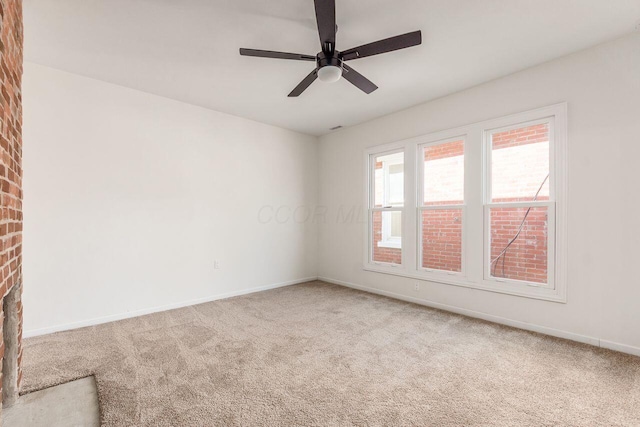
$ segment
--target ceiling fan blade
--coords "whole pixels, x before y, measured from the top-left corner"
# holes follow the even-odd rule
[[[263,50],[254,49],[250,49],[240,48],[240,55],[247,56],[259,57],[281,59],[298,60],[311,61],[317,61],[315,56],[300,54],[280,52]]]
[[[343,63],[343,77],[351,83],[366,93],[369,94],[379,88],[376,85],[347,65]]]
[[[421,44],[422,40],[421,31],[415,31],[409,33],[381,40],[350,49],[342,52],[342,58],[344,61],[351,60],[384,53],[419,45]]]
[[[311,73],[300,82],[288,96],[289,97],[297,97],[309,87],[317,78],[317,69],[314,69]]]
[[[316,16],[320,40],[323,52],[332,54],[335,49],[336,28],[335,5],[335,0],[314,0]]]

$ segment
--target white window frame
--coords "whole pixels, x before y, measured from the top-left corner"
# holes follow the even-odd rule
[[[372,231],[373,229],[373,216],[375,212],[401,212],[402,218],[402,235],[404,238],[405,232],[405,219],[404,214],[406,202],[406,154],[400,145],[395,144],[385,147],[385,150],[377,150],[366,155],[367,185],[366,197],[367,215],[367,231],[365,235],[367,236],[365,264],[374,265],[382,271],[392,271],[403,267],[405,256],[404,250],[402,250],[402,238],[394,246],[382,244],[375,241]],[[382,156],[389,155],[403,153],[405,157],[403,157],[404,166],[403,179],[405,183],[405,200],[402,206],[391,206],[375,207],[375,158]],[[401,249],[401,254],[402,260],[400,264],[382,262],[373,260],[374,250],[374,245],[382,247],[389,247]],[[385,193],[390,190],[384,186]],[[385,203],[387,200],[387,194],[385,194]]]
[[[417,213],[417,252],[418,256],[417,263],[417,270],[428,273],[435,278],[439,275],[466,277],[466,252],[465,248],[466,222],[466,186],[463,182],[464,197],[463,204],[434,205],[430,206],[424,204],[424,149],[432,146],[454,142],[462,140],[465,147],[463,154],[463,164],[466,164],[466,135],[465,134],[425,143],[418,145],[417,168],[417,183],[418,197],[416,205]],[[441,210],[443,209],[460,209],[462,218],[461,266],[461,272],[450,271],[428,268],[422,266],[423,251],[422,238],[423,233],[422,212],[426,210]],[[462,175],[466,177],[466,169]]]
[[[567,299],[567,154],[567,103],[563,103],[464,126],[370,148],[365,150],[365,167],[367,178],[365,182],[365,205],[368,209],[368,219],[365,223],[365,249],[363,268],[368,271],[390,274],[437,283],[460,286],[523,297],[566,303]],[[503,128],[511,128],[542,121],[550,121],[550,201],[535,202],[537,206],[548,206],[549,214],[554,209],[554,215],[549,215],[548,229],[554,240],[548,238],[548,286],[513,280],[492,277],[487,273],[490,254],[488,243],[488,198],[490,147],[487,137],[488,133]],[[464,187],[462,265],[462,273],[455,273],[421,268],[421,219],[423,177],[419,163],[419,154],[425,145],[461,139],[465,139],[464,162]],[[373,263],[372,216],[372,159],[380,155],[404,151],[404,186],[405,202],[402,210],[402,264]],[[532,201],[512,204],[501,203],[500,207],[517,206],[530,206]]]
[[[507,283],[511,286],[518,287],[526,286],[555,289],[555,245],[556,237],[555,219],[556,215],[555,190],[555,178],[554,157],[555,139],[554,126],[555,116],[547,118],[485,130],[483,140],[485,158],[484,167],[484,196],[485,200],[483,209],[485,222],[484,227],[484,281],[489,282],[496,282]],[[543,201],[503,202],[493,202],[492,189],[492,136],[497,133],[532,126],[547,123],[549,134],[549,200]],[[492,208],[530,208],[538,207],[547,208],[548,223],[547,228],[547,283],[543,284],[506,278],[491,276],[491,239],[490,214]]]

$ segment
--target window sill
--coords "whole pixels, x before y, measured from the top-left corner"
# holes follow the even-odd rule
[[[402,246],[401,242],[395,243],[397,242],[386,241],[388,242],[383,241],[379,241],[378,243],[377,241],[377,247],[385,248],[400,249],[402,248]]]
[[[522,283],[502,282],[496,282],[487,280],[483,280],[479,282],[472,281],[460,274],[448,274],[447,272],[409,271],[401,265],[389,264],[382,264],[364,264],[363,270],[376,273],[386,274],[435,283],[469,288],[521,297],[560,303],[567,303],[566,295],[561,292],[557,289],[553,289],[534,286]]]

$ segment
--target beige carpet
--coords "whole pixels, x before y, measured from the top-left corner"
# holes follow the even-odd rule
[[[320,282],[313,282],[63,333],[25,340],[23,393],[93,374],[97,380],[102,422],[105,426],[320,425],[512,426],[640,426],[640,358],[534,334]]]

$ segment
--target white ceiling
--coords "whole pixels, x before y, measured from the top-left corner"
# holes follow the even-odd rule
[[[413,48],[350,62],[351,66],[381,87],[371,95],[366,95],[344,80],[331,85],[316,81],[300,98],[288,98],[287,94],[312,70],[314,63],[238,56],[239,47],[275,50],[315,55],[320,49],[312,0],[24,0],[25,32],[25,60],[216,110],[315,135],[327,133],[331,127],[353,125],[439,97],[623,35],[637,30],[640,20],[640,0],[337,0],[337,49],[341,50],[409,31],[423,30],[423,45]]]

